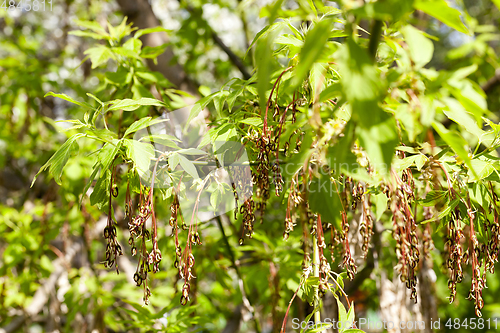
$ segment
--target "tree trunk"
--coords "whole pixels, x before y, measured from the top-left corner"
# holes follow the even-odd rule
[[[164,53],[158,56],[156,65],[152,59],[148,59],[148,66],[153,70],[161,73],[173,84],[179,89],[190,93],[197,96],[197,89],[195,84],[188,79],[187,75],[181,65],[174,61],[174,54],[171,47],[167,47]],[[151,6],[147,0],[117,0],[118,3],[124,15],[128,17],[129,22],[132,22],[134,26],[140,29],[152,28],[162,25],[154,13]],[[164,32],[155,32],[141,37],[144,46],[155,47],[169,43],[169,36]]]

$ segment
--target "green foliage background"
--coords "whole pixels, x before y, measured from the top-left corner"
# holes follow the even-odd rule
[[[177,109],[196,100],[189,119],[206,110],[210,130],[206,142],[248,135],[253,131],[265,136],[265,124],[276,129],[280,120],[264,117],[274,83],[282,82],[271,103],[284,109],[300,96],[296,123],[287,116],[280,147],[297,131],[305,131],[297,154],[279,154],[297,169],[282,175],[288,181],[312,155],[315,166],[325,166],[368,185],[376,217],[384,226],[377,266],[351,290],[358,316],[378,316],[380,307],[378,276],[397,277],[391,214],[379,186],[390,178],[389,164],[399,175],[410,167],[416,180],[436,158],[452,176],[459,175],[452,185],[460,195],[471,195],[478,229],[494,216],[487,208],[496,201],[488,194],[490,181],[498,194],[498,111],[500,107],[498,77],[499,23],[500,15],[496,1],[381,1],[347,1],[324,4],[319,1],[281,1],[265,4],[255,1],[156,1],[152,9],[166,28],[133,31],[117,3],[100,1],[53,3],[53,11],[26,12],[0,11],[0,327],[29,330],[71,332],[110,331],[221,332],[234,321],[242,332],[278,332],[294,292],[300,290],[288,318],[305,319],[311,312],[317,280],[303,280],[304,238],[300,225],[283,241],[288,189],[278,198],[272,189],[261,224],[255,223],[253,238],[239,246],[243,225],[242,216],[229,213],[222,226],[214,222],[200,224],[203,245],[192,247],[196,263],[190,303],[179,305],[183,283],[174,267],[175,245],[168,226],[172,191],[157,191],[155,208],[159,229],[158,246],[162,254],[160,272],[148,275],[152,294],[150,306],[143,306],[143,291],[133,285],[132,276],[104,268],[105,244],[99,224],[112,209],[118,224],[120,244],[127,244],[127,221],[123,210],[128,183],[139,192],[135,176],[148,171],[154,152],[131,138],[135,127],[150,125],[163,111]],[[437,278],[433,295],[440,320],[475,318],[474,303],[466,300],[471,281],[470,265],[464,265],[464,281],[458,285],[455,303],[448,305],[448,278],[442,255],[447,224],[454,206],[467,216],[467,204],[455,198],[440,170],[433,200],[420,181],[415,204],[417,224],[432,223],[435,250],[430,254]],[[189,88],[176,87],[147,63],[170,48],[190,81]],[[310,209],[341,230],[341,201],[321,191],[309,196]],[[500,317],[500,279],[488,273],[484,299],[483,318]],[[109,207],[111,165],[126,165],[113,207]],[[171,41],[160,47],[145,46],[139,36],[164,30]],[[214,32],[231,42],[231,34],[238,36],[229,46],[248,73],[243,73],[214,39]],[[29,311],[45,286],[50,287],[37,314]],[[423,207],[436,207],[433,221],[425,221]],[[225,28],[216,24],[226,17],[237,23],[237,28]],[[246,145],[251,161],[257,160],[258,150],[252,143]],[[342,273],[342,255],[337,255],[331,271]],[[190,173],[193,164],[180,158],[180,172]],[[376,170],[368,173],[359,157],[367,158]],[[125,255],[134,266],[138,260],[130,255],[130,247],[124,246]],[[395,158],[396,149],[407,152],[404,159]],[[357,167],[336,169],[343,161]],[[77,254],[69,261],[64,257],[77,248]],[[322,312],[322,316],[333,317],[335,312]],[[486,230],[479,240],[489,239]]]

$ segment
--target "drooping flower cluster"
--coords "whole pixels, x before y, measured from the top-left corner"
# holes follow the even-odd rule
[[[394,171],[393,176],[395,180],[396,187],[392,189],[390,206],[393,216],[393,237],[396,241],[396,254],[398,259],[398,263],[395,267],[400,274],[400,278],[401,282],[405,283],[407,288],[411,290],[410,298],[417,302],[417,293],[416,289],[417,277],[416,270],[419,259],[419,254],[416,222],[411,209],[411,203],[414,198],[414,183],[412,174],[410,169],[404,169],[401,179]]]
[[[445,245],[448,251],[447,267],[450,271],[450,277],[448,283],[448,287],[450,290],[450,294],[449,299],[451,304],[453,302],[456,296],[456,285],[462,281],[464,275],[462,265],[466,263],[467,259],[467,255],[464,251],[461,244],[462,240],[465,239],[465,235],[461,229],[457,228],[457,225],[460,220],[460,212],[458,208],[455,208],[451,215],[450,221],[448,224],[448,238]]]
[[[117,239],[117,234],[116,223],[112,217],[112,196],[116,197],[118,194],[118,190],[114,183],[114,179],[115,171],[113,167],[110,183],[110,187],[109,189],[110,193],[108,207],[108,213],[107,224],[104,230],[104,237],[107,243],[106,246],[106,253],[105,251],[106,258],[104,262],[106,268],[111,268],[114,264],[117,273],[119,273],[117,260],[118,256],[123,255],[123,250]]]

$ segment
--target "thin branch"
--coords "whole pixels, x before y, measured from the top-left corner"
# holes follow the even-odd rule
[[[375,59],[382,30],[383,22],[380,20],[376,20],[373,25],[371,33],[371,37],[369,43],[369,52],[373,60],[374,59]]]
[[[482,90],[487,94],[491,92],[496,86],[500,84],[500,68],[498,69],[496,69],[494,76],[489,79],[488,81],[481,86]]]
[[[251,76],[243,62],[241,58],[236,55],[222,40],[212,29],[212,38],[215,44],[217,44],[228,56],[231,62],[239,69],[242,74],[244,79],[247,80],[251,78]]]
[[[237,56],[222,40],[217,34],[210,26],[207,21],[205,22],[207,26],[211,33],[211,36],[215,44],[219,46],[228,56],[231,62],[239,69],[243,76],[245,80],[249,80],[251,76],[240,57]],[[193,14],[195,8],[189,5],[186,5],[185,8],[189,13]],[[179,0],[179,3],[182,4],[183,0]],[[200,15],[201,20],[202,19]]]

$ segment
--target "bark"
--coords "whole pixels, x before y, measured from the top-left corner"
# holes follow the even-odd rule
[[[500,84],[500,69],[498,69],[495,71],[495,75],[492,77],[485,83],[481,86],[482,90],[487,94],[491,92],[494,88]]]

